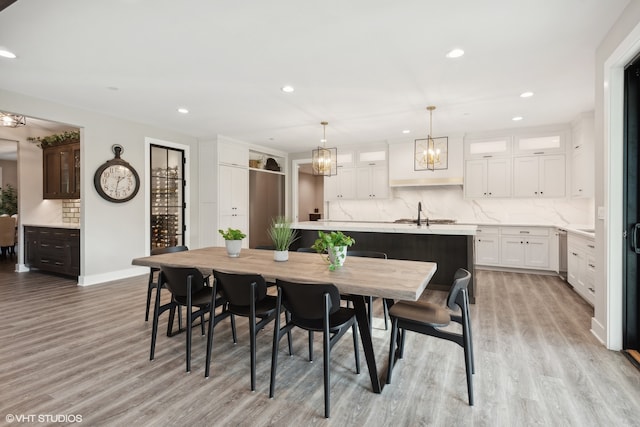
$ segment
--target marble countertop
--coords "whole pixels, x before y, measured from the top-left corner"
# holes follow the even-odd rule
[[[364,232],[393,233],[420,234],[451,235],[475,235],[477,226],[469,224],[434,224],[427,226],[423,224],[420,228],[415,224],[401,224],[389,222],[384,222],[330,221],[307,221],[292,224],[292,228],[296,229],[329,231],[334,230]]]
[[[36,227],[61,228],[70,229],[80,229],[80,224],[78,223],[24,223],[21,225],[25,226]]]

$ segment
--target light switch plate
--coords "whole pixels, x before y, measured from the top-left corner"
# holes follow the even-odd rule
[[[604,220],[605,218],[605,208],[602,206],[598,206],[597,211],[597,218],[601,220]]]

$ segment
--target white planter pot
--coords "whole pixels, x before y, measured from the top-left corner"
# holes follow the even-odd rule
[[[289,252],[288,250],[284,251],[280,251],[276,250],[275,252],[274,250],[274,260],[280,262],[287,261],[289,257]]]
[[[342,266],[346,260],[347,246],[341,246],[329,248],[328,253],[331,264],[338,266]]]
[[[227,252],[229,257],[239,257],[242,245],[242,240],[225,240],[225,244]]]

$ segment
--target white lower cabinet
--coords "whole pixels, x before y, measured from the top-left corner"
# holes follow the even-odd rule
[[[476,258],[476,265],[526,269],[551,270],[552,266],[550,259],[550,246],[553,236],[554,229],[550,227],[530,227],[503,226],[499,227],[478,227],[475,240]]]
[[[483,227],[477,227],[475,241],[475,263],[481,265],[500,265],[500,246],[499,227]]]
[[[567,266],[567,280],[573,287],[576,292],[592,305],[594,304],[595,290],[595,248],[594,239],[588,238],[570,233],[569,232],[567,242],[568,253]]]

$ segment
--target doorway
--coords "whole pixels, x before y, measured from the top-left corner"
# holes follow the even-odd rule
[[[625,226],[624,268],[623,295],[623,350],[640,367],[640,287],[639,283],[640,251],[640,208],[639,204],[640,198],[640,82],[640,59],[636,58],[625,68],[624,99],[624,180],[623,190],[624,198],[623,205],[625,210],[623,219]]]
[[[150,250],[172,246],[186,245],[184,236],[186,229],[184,218],[186,206],[185,199],[185,181],[184,176],[185,152],[180,149],[150,144],[150,210],[151,214],[150,223]]]
[[[326,215],[324,211],[324,176],[319,176],[313,175],[311,164],[311,160],[307,159],[299,162],[294,161],[295,178],[293,191],[294,197],[294,204],[293,208],[296,221],[306,221],[326,219]]]

